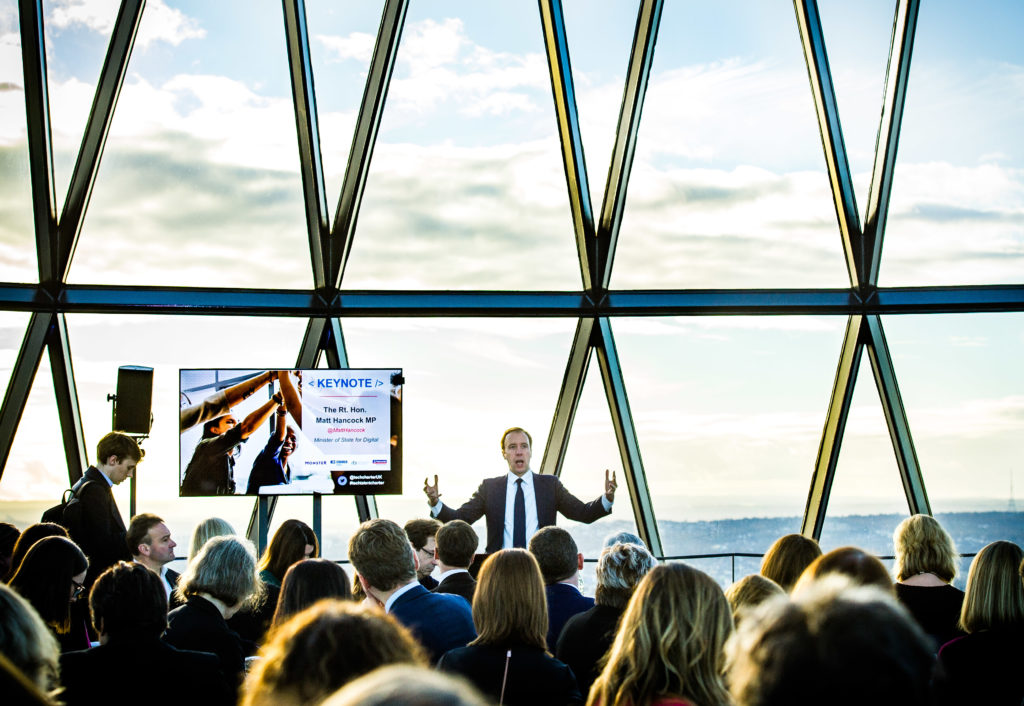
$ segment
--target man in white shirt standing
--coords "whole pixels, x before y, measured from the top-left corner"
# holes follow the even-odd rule
[[[127,532],[127,542],[134,561],[144,566],[161,578],[169,603],[172,603],[172,592],[176,586],[179,574],[168,569],[167,564],[175,559],[174,549],[177,545],[172,538],[170,531],[162,518],[150,513],[141,513],[131,519]]]
[[[611,513],[617,485],[614,472],[605,471],[605,493],[589,503],[584,503],[570,493],[555,476],[536,474],[529,468],[532,451],[532,439],[527,431],[519,427],[514,427],[505,431],[501,439],[502,454],[510,469],[506,475],[484,480],[469,501],[457,509],[452,509],[440,501],[437,475],[432,486],[425,480],[424,490],[431,508],[431,515],[445,523],[459,518],[471,524],[486,515],[487,539],[485,551],[489,554],[504,548],[526,548],[528,540],[538,529],[555,524],[558,512],[571,520],[589,524]]]

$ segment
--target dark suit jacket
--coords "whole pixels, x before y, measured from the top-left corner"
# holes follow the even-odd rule
[[[505,515],[507,475],[484,480],[470,499],[458,509],[453,509],[443,504],[436,518],[444,522],[460,519],[472,524],[486,515],[487,536],[486,553],[492,553],[502,549],[505,523]],[[570,493],[556,476],[533,473],[533,477],[539,527],[555,525],[558,512],[571,520],[589,524],[608,514],[600,497],[586,504]]]
[[[970,704],[984,704],[988,706],[1018,706],[1024,702],[1024,672],[1021,668],[1024,663],[1024,628],[1018,627],[978,631],[948,642],[940,649],[933,679],[933,703],[939,706]]]
[[[101,704],[108,706],[136,706],[142,703],[152,706],[187,704],[191,706],[215,706],[233,704],[233,691],[228,689],[218,658],[210,653],[179,650],[154,637],[132,637],[117,639],[91,649],[61,655],[61,682],[65,688],[60,698],[69,706]],[[156,673],[171,676],[165,682],[153,681]]]
[[[613,643],[619,620],[625,609],[602,605],[595,605],[588,610],[571,617],[565,624],[554,651],[556,657],[572,669],[576,677],[581,693],[587,694],[599,674],[598,663]]]
[[[514,645],[474,645],[446,652],[438,666],[440,670],[459,674],[467,678],[496,704],[501,696],[503,679],[506,685],[502,703],[512,706],[523,704],[530,706],[564,706],[568,704],[583,704],[584,700],[571,669],[539,648]],[[508,676],[504,679],[506,660],[508,664]],[[512,654],[506,659],[509,648]]]
[[[468,572],[460,572],[446,577],[439,584],[433,591],[435,593],[445,593],[459,595],[463,596],[471,605],[473,598],[477,582]]]
[[[172,610],[184,604],[176,597],[175,590],[180,579],[180,574],[168,568],[164,578],[166,583],[170,586],[171,592],[169,600],[169,610]]]
[[[549,626],[547,637],[547,643],[550,650],[554,650],[562,630],[568,620],[575,615],[590,609],[594,606],[594,599],[581,594],[577,588],[567,584],[558,583],[545,586],[548,606]]]
[[[409,629],[429,654],[431,662],[435,663],[448,650],[464,646],[477,637],[470,607],[464,599],[454,595],[430,592],[418,584],[394,601],[390,608],[390,614]]]
[[[93,481],[82,486],[77,495],[81,511],[81,521],[78,527],[72,528],[72,537],[89,559],[89,565],[85,584],[90,587],[96,577],[119,560],[130,561],[132,558],[126,543],[126,528],[107,480],[99,470],[94,467],[89,467],[82,480]]]
[[[244,676],[244,652],[241,638],[231,630],[215,605],[201,597],[192,595],[184,605],[170,612],[168,617],[169,626],[164,636],[167,643],[179,649],[212,652],[220,658],[221,667],[231,689],[233,697]]]

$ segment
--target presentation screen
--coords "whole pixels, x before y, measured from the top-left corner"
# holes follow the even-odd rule
[[[233,369],[180,369],[180,402],[179,488],[181,496],[353,494],[400,494],[402,490],[402,396],[404,381],[401,368],[367,369],[253,370]]]

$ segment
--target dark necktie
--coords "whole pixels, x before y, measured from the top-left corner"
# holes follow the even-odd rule
[[[523,480],[520,478],[516,480],[517,487],[514,502],[513,525],[513,547],[520,548],[526,548],[526,523],[525,500],[524,492],[522,486]]]

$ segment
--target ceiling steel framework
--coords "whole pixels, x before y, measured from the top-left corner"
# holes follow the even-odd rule
[[[314,290],[92,286],[68,285],[66,279],[144,7],[144,0],[122,0],[62,213],[56,211],[42,0],[19,0],[32,201],[39,275],[38,285],[0,284],[0,310],[32,312],[0,411],[0,475],[44,351],[48,349],[71,481],[78,479],[87,461],[65,318],[67,313],[239,315],[309,317],[296,365],[313,368],[324,355],[330,368],[348,365],[341,321],[347,317],[558,316],[578,319],[540,470],[559,475],[592,354],[597,358],[638,530],[657,555],[664,555],[612,331],[612,319],[624,316],[767,315],[846,315],[848,323],[805,507],[803,533],[820,537],[861,356],[867,350],[911,512],[929,512],[928,498],[880,318],[886,314],[1024,311],[1024,286],[877,288],[878,274],[919,4],[918,0],[898,0],[893,23],[890,54],[865,223],[861,226],[816,0],[793,0],[850,280],[850,289],[764,289],[611,291],[609,284],[663,4],[661,0],[640,0],[615,139],[597,224],[594,219],[561,0],[538,0],[582,284],[580,291],[351,291],[341,286],[409,3],[405,0],[385,2],[333,223],[329,219],[304,0],[282,0]],[[360,521],[378,515],[374,497],[355,498]],[[254,507],[251,534],[258,514]]]

